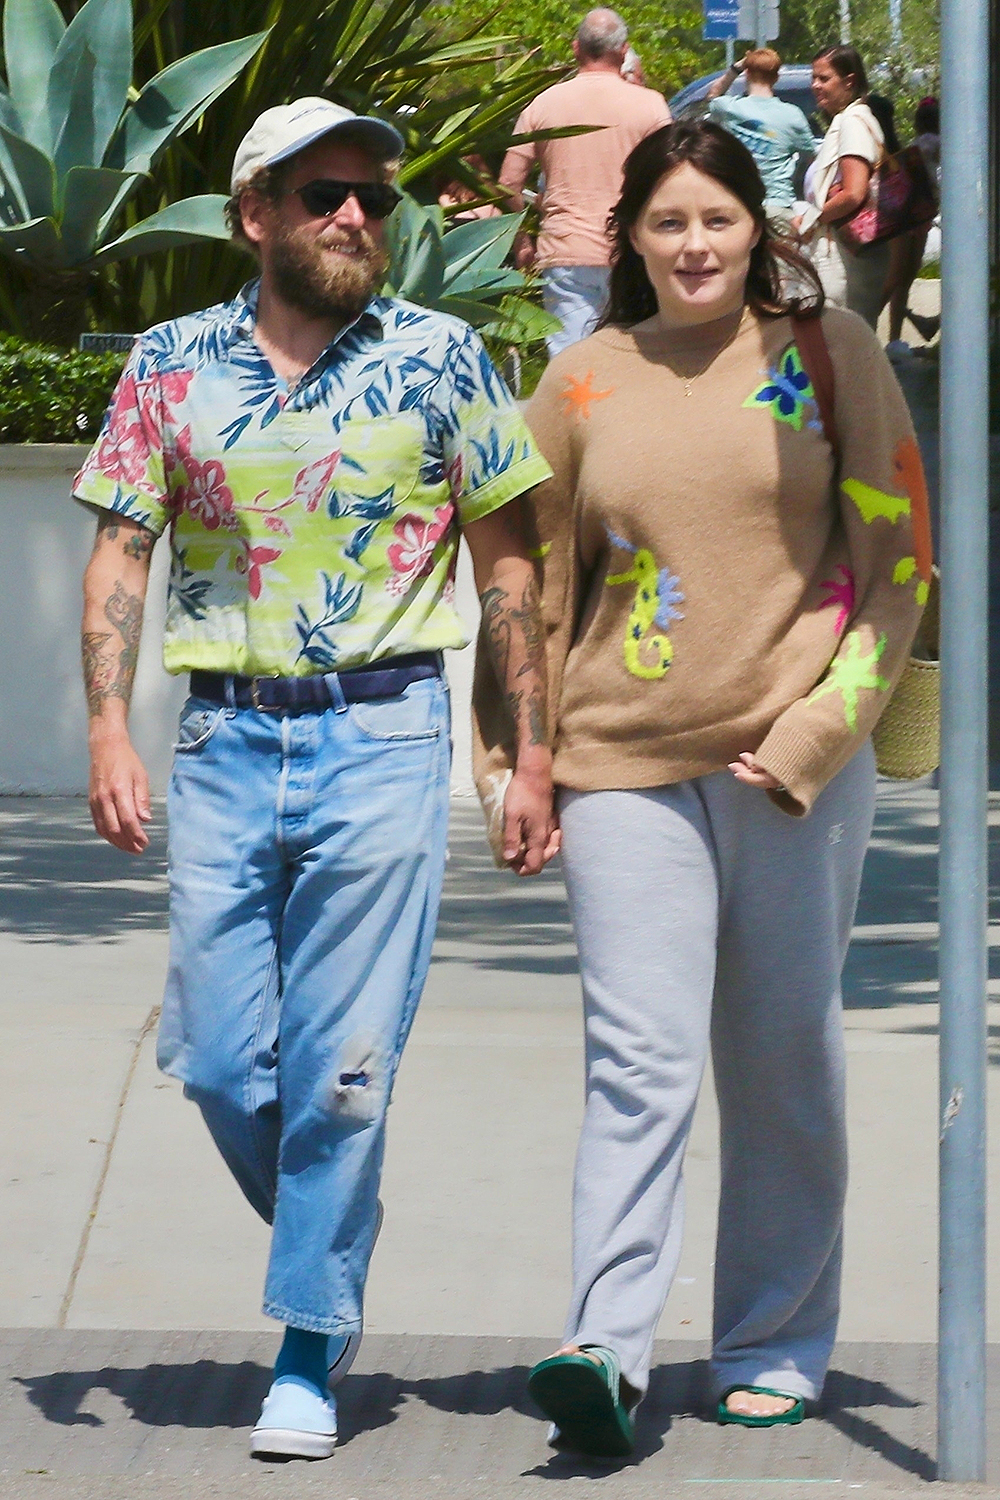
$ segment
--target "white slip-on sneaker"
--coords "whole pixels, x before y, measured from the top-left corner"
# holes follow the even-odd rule
[[[341,1383],[352,1367],[360,1347],[363,1336],[363,1321],[361,1328],[343,1336],[331,1336],[329,1344],[327,1386],[331,1392]],[[377,1220],[373,1246],[377,1242],[384,1219],[384,1208],[380,1198],[377,1203]]]
[[[250,1436],[250,1455],[260,1459],[279,1458],[327,1459],[333,1454],[337,1441],[337,1416],[334,1401],[325,1399],[310,1385],[294,1376],[284,1376],[273,1383],[263,1403],[260,1417]]]
[[[363,1335],[363,1325],[362,1328],[340,1337],[330,1336],[329,1349],[334,1356],[330,1361],[327,1376],[327,1387],[331,1392],[341,1383],[352,1367],[360,1347]]]

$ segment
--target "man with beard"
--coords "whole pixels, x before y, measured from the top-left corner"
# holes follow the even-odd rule
[[[385,272],[384,222],[397,200],[389,165],[404,145],[393,127],[315,98],[265,112],[239,146],[232,174],[231,230],[259,259],[261,275],[228,304],[154,328],[139,338],[73,493],[98,511],[98,535],[86,574],[82,657],[90,715],[91,807],[99,834],[134,855],[146,848],[150,803],[146,774],[129,741],[127,718],[153,541],[169,526],[172,563],[164,652],[167,670],[191,673],[168,798],[172,946],[158,1048],[160,1067],[185,1083],[245,1196],[273,1229],[263,1311],[286,1326],[272,1385],[250,1443],[257,1456],[326,1458],[336,1443],[336,1407],[327,1387],[346,1372],[360,1337],[365,1277],[381,1214],[377,1195],[390,1090],[429,963],[445,858],[450,744],[441,650],[466,642],[452,599],[459,529],[470,547],[496,667],[518,724],[518,765],[506,799],[505,858],[519,874],[534,874],[554,852],[543,645],[536,586],[514,499],[551,474],[476,335],[458,320],[376,294]]]

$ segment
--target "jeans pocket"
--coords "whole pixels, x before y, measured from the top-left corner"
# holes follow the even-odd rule
[[[178,736],[173,748],[176,753],[191,753],[200,750],[213,736],[226,713],[225,706],[209,705],[200,700],[188,699],[182,710],[179,723]]]
[[[352,704],[349,709],[352,724],[363,738],[378,742],[430,741],[440,737],[447,724],[446,697],[440,679],[427,679],[411,683],[400,696]]]

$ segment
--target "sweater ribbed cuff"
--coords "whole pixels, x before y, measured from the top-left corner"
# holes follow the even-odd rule
[[[771,730],[755,754],[755,762],[781,782],[781,790],[768,793],[776,805],[792,816],[805,816],[836,767],[831,768],[830,774],[824,774],[830,758],[814,740],[790,726],[781,725],[780,721]],[[818,768],[825,763],[822,771]]]

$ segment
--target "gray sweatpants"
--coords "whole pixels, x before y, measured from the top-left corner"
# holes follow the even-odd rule
[[[712,1380],[716,1395],[732,1385],[760,1384],[813,1400],[820,1395],[837,1328],[846,1170],[843,1045],[840,983],[874,811],[875,770],[867,743],[818,798],[809,817],[795,820],[726,772],[656,789],[561,793],[564,865],[580,959],[585,1004],[587,1094],[574,1183],[573,1291],[565,1338],[615,1349],[627,1380],[641,1392],[646,1388],[654,1333],[677,1266],[681,1246],[683,1158],[710,1039],[721,1118],[722,1175],[716,1262]]]

